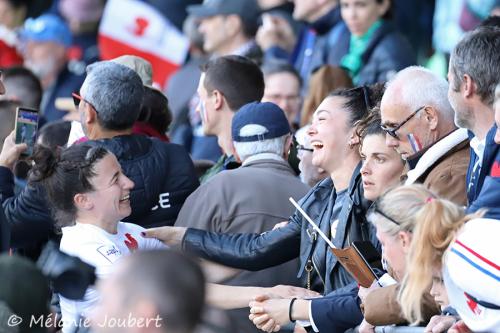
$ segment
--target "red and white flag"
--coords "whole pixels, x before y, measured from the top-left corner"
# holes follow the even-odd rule
[[[183,64],[188,51],[189,41],[167,18],[150,5],[138,0],[109,0],[106,5],[99,29],[98,42],[101,59],[108,60],[127,54],[139,56],[149,61],[153,68],[153,81],[158,85],[163,87],[169,76]]]

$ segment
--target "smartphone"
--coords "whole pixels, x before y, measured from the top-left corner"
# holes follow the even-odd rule
[[[38,127],[39,119],[39,115],[38,110],[28,108],[24,107],[18,107],[16,110],[15,137],[16,144],[23,143],[27,144],[28,148],[22,155],[26,156],[30,156],[33,154],[34,146],[36,142]]]
[[[375,277],[378,278],[378,277],[374,269],[383,270],[380,254],[370,241],[355,241],[351,244],[358,253]]]

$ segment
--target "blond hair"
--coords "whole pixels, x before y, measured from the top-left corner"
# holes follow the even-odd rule
[[[375,203],[377,210],[385,215],[394,221],[384,218],[370,218],[370,221],[375,225],[377,229],[391,236],[395,236],[402,231],[413,233],[416,222],[415,216],[425,204],[428,199],[436,197],[433,193],[421,184],[414,184],[412,185],[405,185],[397,187],[388,191]]]
[[[398,295],[398,299],[402,309],[403,314],[410,323],[415,324],[423,321],[424,317],[421,305],[423,301],[423,296],[428,293],[432,283],[432,271],[434,267],[441,267],[441,264],[444,252],[455,238],[458,230],[469,220],[483,215],[485,211],[480,211],[475,214],[466,215],[463,208],[448,200],[439,198],[428,199],[427,202],[415,215],[415,227],[408,257],[407,258],[407,269]]]

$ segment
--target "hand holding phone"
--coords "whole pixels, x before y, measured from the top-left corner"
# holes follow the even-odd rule
[[[14,165],[19,158],[22,153],[27,149],[27,145],[25,143],[21,144],[16,144],[14,140],[15,138],[15,130],[10,135],[5,138],[2,150],[0,154],[0,166],[6,167],[13,171]]]
[[[16,109],[15,138],[15,143],[20,144],[24,143],[27,145],[27,149],[21,155],[30,156],[33,154],[34,146],[36,142],[38,127],[39,115],[37,110],[24,107],[19,107]]]

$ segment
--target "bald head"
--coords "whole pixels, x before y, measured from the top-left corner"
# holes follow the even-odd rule
[[[424,67],[416,66],[411,66],[402,70],[395,75],[392,80],[388,82],[381,104],[381,108],[388,104],[396,104],[406,108],[410,112],[422,106],[431,106],[435,108],[439,115],[439,120],[453,125],[454,119],[454,112],[447,98],[448,88],[448,83],[444,78],[440,77]]]
[[[437,141],[451,132],[456,128],[454,122],[454,112],[448,100],[448,83],[442,78],[422,67],[412,66],[401,71],[388,83],[381,102],[381,118],[383,126],[389,130],[386,136],[386,144],[399,152],[404,159],[410,158],[420,151],[432,145]]]

